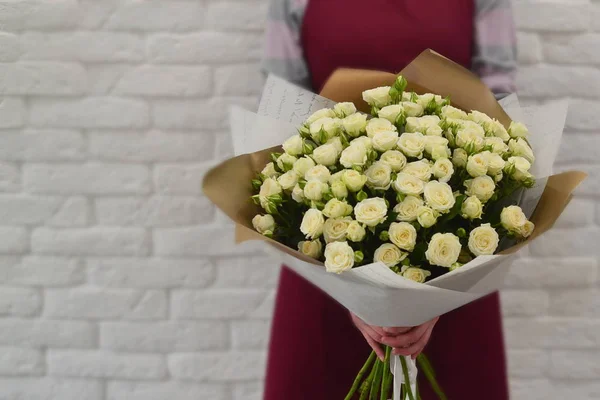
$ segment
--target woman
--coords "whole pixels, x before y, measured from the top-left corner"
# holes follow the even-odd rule
[[[515,36],[510,0],[272,0],[267,31],[267,46],[263,69],[318,92],[332,72],[339,67],[374,69],[398,72],[423,50],[430,48],[474,71],[499,97],[514,90]],[[507,384],[499,296],[494,294],[419,327],[388,329],[370,326],[353,316],[328,296],[288,269],[282,269],[272,331],[265,394],[265,400],[342,400],[372,348],[378,349],[378,342],[397,347],[396,353],[416,356],[424,347],[437,372],[439,382],[450,399],[471,399],[504,400],[509,398]],[[436,399],[427,383],[421,380],[420,385],[423,400]]]

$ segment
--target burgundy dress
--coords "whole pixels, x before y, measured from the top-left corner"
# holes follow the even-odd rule
[[[307,8],[302,29],[302,43],[311,74],[314,89],[318,91],[336,68],[343,67],[365,68],[397,72],[426,48],[431,48],[469,68],[472,54],[474,0],[311,0]],[[265,400],[342,400],[371,350],[351,321],[347,310],[289,269],[282,268],[271,336],[265,392]],[[494,294],[441,317],[425,350],[436,370],[440,384],[450,400],[505,400],[509,398],[508,392],[499,296]],[[423,400],[437,399],[421,375],[419,384]]]

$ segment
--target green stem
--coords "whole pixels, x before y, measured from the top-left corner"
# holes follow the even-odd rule
[[[402,367],[404,378],[406,390],[409,398],[409,400],[415,400],[412,391],[412,386],[411,388],[409,373],[407,365],[406,358],[400,355],[400,359]]]
[[[371,364],[376,357],[376,353],[373,351],[368,358],[356,377],[350,390],[348,394],[346,395],[345,400],[351,400],[351,399],[359,387],[362,379],[365,373],[368,369]]]
[[[371,384],[370,391],[369,400],[377,400],[377,395],[378,395],[384,371],[384,363],[378,359],[377,359],[375,363],[374,370],[375,370],[374,374],[374,378]]]
[[[375,370],[375,366],[371,371],[368,377],[363,384],[364,385],[364,389],[361,393],[359,400],[367,400],[368,394],[369,396],[370,388],[371,384],[374,378]]]
[[[423,372],[431,386],[434,392],[436,393],[440,400],[448,400],[445,394],[442,390],[437,381],[435,377],[435,373],[428,359],[423,352],[416,358],[420,368]]]
[[[386,352],[384,364],[384,372],[382,382],[380,400],[388,400],[387,394],[388,395],[391,384],[393,380],[390,365],[391,347],[386,347]]]

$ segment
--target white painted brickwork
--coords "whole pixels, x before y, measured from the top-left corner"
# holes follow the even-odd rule
[[[227,131],[227,110],[230,103],[255,108],[262,83],[258,70],[267,0],[0,0],[0,398],[14,400],[260,400],[278,267],[250,247],[232,248],[232,227],[201,194],[200,180],[215,162],[233,154]],[[600,235],[600,4],[592,0],[519,1],[515,1],[521,69],[518,80],[521,98],[532,103],[568,95],[572,102],[557,170],[580,168],[592,174],[554,230],[531,247],[510,273],[503,296],[513,399],[596,399],[600,390],[600,287],[599,283]]]

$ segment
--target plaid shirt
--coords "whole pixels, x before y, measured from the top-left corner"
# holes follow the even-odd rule
[[[472,69],[492,91],[498,95],[515,92],[516,50],[516,37],[512,9],[510,0],[474,0],[476,7],[474,26],[474,52],[472,58]],[[271,0],[266,30],[265,54],[262,63],[262,70],[267,73],[273,73],[299,85],[310,88],[309,71],[301,49],[300,34],[304,14],[308,0]]]

